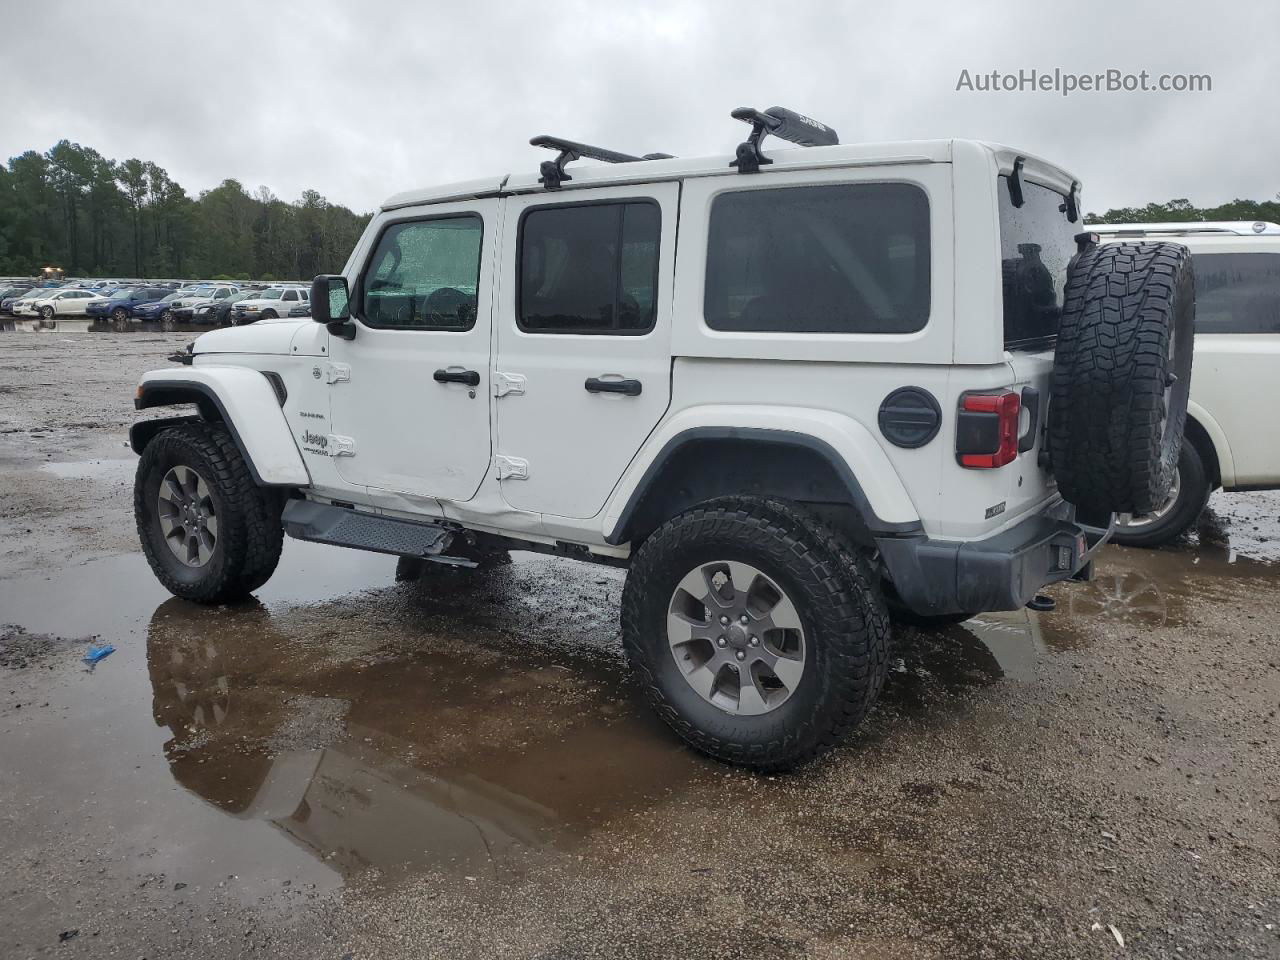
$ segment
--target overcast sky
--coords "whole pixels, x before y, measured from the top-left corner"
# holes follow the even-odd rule
[[[1088,211],[1184,197],[1201,206],[1236,198],[1271,199],[1280,191],[1280,125],[1277,119],[1279,2],[1159,2],[820,2],[530,2],[252,2],[160,3],[0,0],[0,158],[69,138],[111,157],[153,159],[193,195],[229,177],[293,200],[307,187],[358,210],[370,210],[393,191],[535,167],[546,153],[527,146],[530,135],[551,133],[636,153],[663,151],[685,156],[731,152],[747,129],[727,115],[734,106],[786,105],[835,126],[843,142],[958,137],[1003,141],[1053,160],[1081,177]],[[1210,74],[1211,93],[985,93],[956,91],[960,74],[1042,70]]]

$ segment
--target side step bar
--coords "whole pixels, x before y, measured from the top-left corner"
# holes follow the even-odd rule
[[[451,565],[473,567],[477,564],[470,559],[443,555],[455,536],[453,531],[437,523],[408,521],[360,512],[353,509],[303,500],[292,500],[287,503],[282,516],[285,531],[291,538],[401,556],[417,557]]]

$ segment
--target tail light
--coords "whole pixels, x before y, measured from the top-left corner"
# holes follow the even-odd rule
[[[1011,390],[995,393],[972,393],[962,395],[957,420],[956,452],[958,461],[963,467],[979,469],[998,468],[1011,462],[1018,456],[1021,396]]]

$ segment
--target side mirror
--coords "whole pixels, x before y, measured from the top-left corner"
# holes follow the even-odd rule
[[[349,319],[349,291],[345,277],[338,275],[321,275],[314,278],[311,285],[310,302],[312,319],[319,323],[344,322]]]

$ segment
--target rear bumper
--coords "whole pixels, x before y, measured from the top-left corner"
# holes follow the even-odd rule
[[[1076,522],[1072,505],[1059,501],[1039,513],[984,541],[939,541],[925,537],[877,538],[877,543],[894,588],[903,605],[922,616],[1021,609],[1043,586],[1086,573],[1093,555],[1110,537],[1114,529],[1114,518],[1108,528],[1092,527]]]

